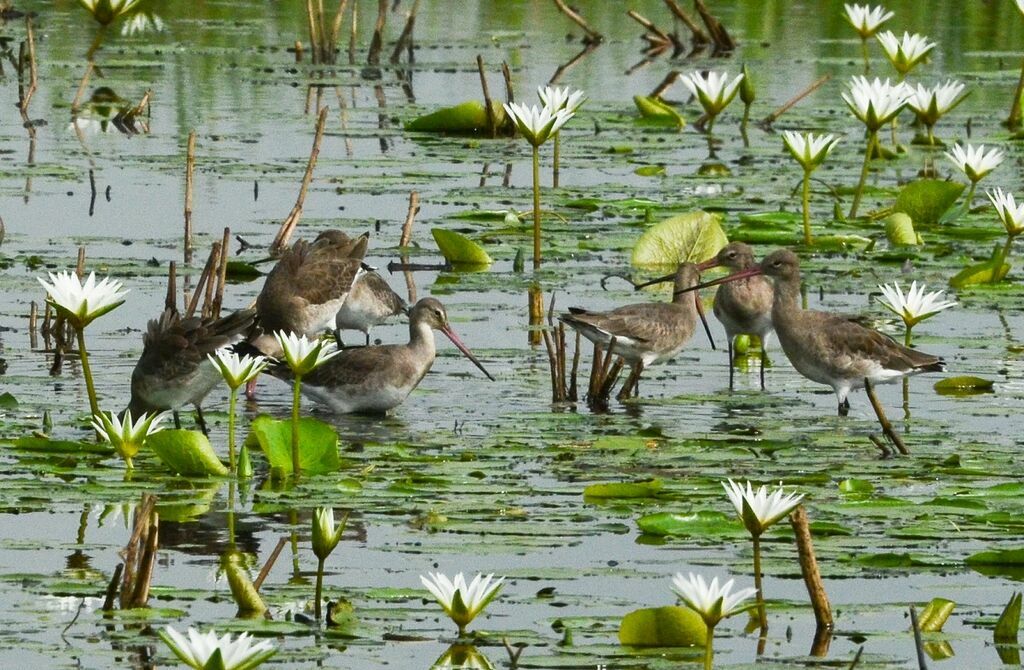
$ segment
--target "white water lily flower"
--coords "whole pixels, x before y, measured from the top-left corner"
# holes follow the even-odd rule
[[[315,555],[321,560],[325,560],[333,551],[340,541],[346,524],[347,516],[344,517],[340,525],[336,525],[334,510],[328,507],[319,507],[314,510],[312,526],[312,547]]]
[[[877,78],[871,80],[862,76],[854,76],[851,80],[849,93],[843,93],[842,97],[855,116],[865,124],[869,131],[876,131],[899,115],[908,102],[908,87],[902,84],[891,84],[889,79],[882,81]]]
[[[481,651],[471,644],[457,644],[453,644],[430,666],[430,670],[494,670],[493,664]]]
[[[319,339],[310,340],[304,335],[298,336],[291,332],[277,331],[274,335],[283,352],[288,365],[296,375],[303,376],[312,371],[328,360],[341,353],[337,348],[336,343]]]
[[[529,106],[512,102],[503,104],[504,109],[516,125],[520,133],[535,147],[542,145],[552,134],[556,133],[574,116],[574,112],[567,109],[553,110],[546,105],[539,107],[535,105]]]
[[[503,576],[492,583],[493,574],[483,575],[478,573],[467,586],[464,576],[460,571],[452,581],[442,573],[430,573],[426,576],[420,576],[421,582],[431,593],[447,614],[458,625],[460,635],[465,632],[465,628],[497,595],[504,580]]]
[[[996,210],[1008,234],[1012,237],[1024,232],[1024,201],[1019,206],[1010,192],[1003,192],[999,187],[986,193]],[[1017,0],[1023,4],[1024,0]]]
[[[957,81],[950,80],[945,83],[928,88],[920,84],[915,88],[911,87],[908,105],[914,112],[920,122],[927,126],[934,126],[940,118],[961,103],[967,96],[958,97],[966,85]]]
[[[979,145],[978,147],[968,144],[966,150],[958,144],[955,144],[950,151],[945,154],[968,178],[972,183],[976,183],[1000,165],[1005,155],[995,147],[988,152],[985,151],[985,145]]]
[[[818,167],[839,142],[840,138],[832,134],[822,134],[817,136],[813,133],[799,133],[791,131],[783,131],[784,146],[808,173]]]
[[[126,410],[122,420],[113,412],[96,414],[92,419],[92,426],[103,439],[111,444],[120,456],[130,463],[131,459],[136,455],[148,436],[160,430],[159,424],[173,414],[169,411],[150,414],[144,413],[134,421],[130,410]]]
[[[716,576],[708,585],[701,575],[695,575],[691,572],[687,577],[678,572],[673,579],[672,589],[685,603],[701,617],[709,628],[715,627],[720,620],[747,609],[742,603],[756,594],[756,589],[748,587],[733,593],[734,580],[731,579],[720,586]]]
[[[542,87],[538,87],[538,95],[545,107],[555,111],[565,109],[571,112],[575,113],[586,99],[585,93],[581,90],[570,91],[569,87],[557,87],[546,86]]]
[[[84,284],[74,272],[62,271],[56,274],[49,273],[50,282],[37,278],[48,294],[47,301],[77,329],[83,328],[97,318],[111,311],[123,303],[127,290],[121,291],[121,282],[106,277],[97,283],[94,273],[90,273]]]
[[[208,359],[217,367],[231,390],[236,389],[257,376],[268,364],[266,357],[258,355],[253,357],[248,354],[242,356],[228,348],[221,348],[213,354],[207,354]]]
[[[791,493],[787,495],[782,487],[769,494],[768,487],[763,485],[754,491],[750,482],[746,482],[745,487],[729,479],[721,484],[748,531],[755,536],[759,536],[769,527],[787,515],[801,503],[804,494]]]
[[[882,23],[892,18],[896,14],[881,6],[876,6],[852,4],[844,4],[845,18],[864,40],[874,35]]]
[[[709,71],[706,77],[701,72],[693,72],[682,77],[681,81],[698,100],[708,115],[713,117],[720,113],[735,97],[743,80],[744,76],[741,72],[730,83],[728,72]]]
[[[233,642],[229,633],[218,639],[213,629],[203,635],[193,628],[189,628],[187,638],[172,627],[168,626],[157,633],[182,662],[195,670],[250,670],[260,665],[275,654],[277,650],[267,641],[253,642],[253,638],[247,633],[240,634]]]
[[[146,12],[139,12],[134,15],[121,26],[121,36],[143,35],[150,32],[157,33],[163,32],[164,28],[164,22],[158,15]]]
[[[1015,0],[1018,8],[1023,15],[1024,13],[1024,0]]]
[[[926,36],[904,32],[903,37],[899,38],[889,30],[876,36],[891,63],[900,74],[905,75],[924,59],[937,44],[933,42],[929,42]]]
[[[107,25],[119,17],[131,12],[143,0],[79,0],[80,4],[91,13],[96,21],[103,25]]]
[[[915,280],[905,295],[897,282],[890,285],[882,285],[878,286],[884,297],[877,299],[880,304],[901,318],[908,327],[912,327],[918,323],[944,310],[958,305],[955,301],[943,301],[944,291],[938,290],[925,294],[925,284],[917,285]]]

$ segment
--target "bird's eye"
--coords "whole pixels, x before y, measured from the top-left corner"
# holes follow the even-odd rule
[[[778,260],[773,263],[774,268],[775,267],[780,267],[782,264],[782,262]]]

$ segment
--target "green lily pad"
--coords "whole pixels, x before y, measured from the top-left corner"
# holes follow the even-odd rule
[[[1001,614],[994,629],[994,640],[997,643],[1010,644],[1016,644],[1019,630],[1022,600],[1022,596],[1020,592],[1015,592]]]
[[[904,213],[910,217],[912,221],[922,225],[932,225],[938,223],[942,217],[957,200],[965,188],[963,184],[933,179],[922,179],[910,183],[903,187],[897,197],[894,207],[894,211]]]
[[[176,473],[186,476],[224,476],[228,474],[228,470],[216,455],[207,437],[198,431],[178,429],[170,429],[160,431],[149,436],[145,444],[156,454],[163,464]]]
[[[838,486],[840,492],[846,495],[866,495],[872,493],[875,487],[868,481],[862,479],[850,478],[840,482]]]
[[[226,269],[226,279],[234,281],[249,281],[263,275],[263,273],[252,264],[244,261],[231,260],[227,262]]]
[[[238,607],[237,617],[250,618],[262,615],[268,608],[249,576],[239,552],[229,552],[222,557],[222,564],[232,595]]]
[[[619,628],[618,636],[620,645],[638,647],[703,647],[706,639],[706,626],[700,616],[690,609],[676,606],[667,606],[656,608],[647,608],[635,610],[624,616]]]
[[[922,612],[919,618],[919,626],[921,631],[935,633],[941,631],[945,623],[954,610],[956,603],[948,599],[937,597],[932,600],[925,608]]]
[[[18,402],[15,396],[9,392],[5,392],[0,395],[0,409],[12,409],[18,407]]]
[[[991,550],[975,553],[965,559],[965,564],[969,566],[1007,566],[1020,567],[1024,566],[1024,548],[1018,549]]]
[[[974,376],[957,376],[947,378],[940,380],[934,384],[934,389],[938,394],[956,396],[972,395],[992,392],[994,388],[994,381]]]
[[[743,534],[733,517],[720,512],[702,510],[691,514],[683,514],[664,512],[646,515],[637,519],[637,525],[643,533],[658,536],[678,536],[682,537],[693,536],[705,537],[712,536],[733,536]]]
[[[641,118],[644,122],[681,128],[686,124],[685,118],[675,108],[656,97],[634,96],[633,100],[640,113]]]
[[[337,471],[340,467],[338,448],[339,439],[334,427],[312,417],[301,417],[299,421],[299,460],[302,471],[307,474],[323,474]],[[266,456],[271,468],[279,469],[285,473],[292,473],[292,423],[290,419],[282,420],[275,419],[267,415],[261,415],[252,421],[245,444],[251,451],[258,446]]]
[[[663,486],[662,480],[656,479],[638,482],[622,482],[594,484],[586,487],[583,494],[585,499],[628,498],[646,498],[655,497]]]
[[[84,441],[60,440],[37,436],[24,436],[9,442],[15,449],[24,451],[74,455],[84,453],[102,455],[112,455],[114,451],[110,444],[106,442],[99,443]]]
[[[905,213],[901,212],[896,212],[888,217],[885,221],[886,236],[890,244],[897,246],[917,246],[923,243],[921,236],[915,231],[911,217]]]
[[[673,268],[683,261],[699,263],[712,257],[729,242],[721,223],[722,219],[721,215],[700,211],[695,211],[678,215],[656,224],[645,231],[634,245],[632,256],[632,265],[644,267],[656,266]]]
[[[446,260],[453,264],[484,266],[492,264],[493,260],[481,246],[466,236],[456,232],[434,227],[430,230],[442,254]]]
[[[959,272],[950,279],[950,286],[954,288],[962,288],[970,285],[990,283],[1000,281],[1009,273],[1011,266],[1007,263],[1000,263],[996,260],[990,260],[968,266]]]
[[[405,130],[414,131],[463,135],[475,135],[487,132],[488,122],[487,113],[483,102],[476,100],[471,100],[449,107],[443,108],[408,121],[405,125]],[[491,105],[496,125],[500,128],[505,123],[506,117],[503,107],[500,103],[492,101]]]

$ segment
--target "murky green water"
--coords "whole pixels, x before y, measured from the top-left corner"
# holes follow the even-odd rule
[[[866,437],[876,430],[872,411],[859,393],[849,419],[836,419],[833,395],[799,377],[775,348],[767,395],[758,392],[756,363],[729,393],[725,356],[698,334],[675,363],[648,371],[639,402],[600,414],[551,408],[546,353],[527,344],[526,291],[533,276],[511,270],[516,251],[530,246],[526,227],[451,217],[475,208],[525,210],[529,205],[529,157],[525,143],[411,136],[401,122],[439,106],[479,96],[476,53],[490,65],[492,91],[501,91],[500,62],[507,59],[521,100],[581,50],[576,31],[547,0],[421,4],[414,65],[362,67],[377,3],[360,2],[359,64],[324,69],[297,62],[289,47],[308,36],[298,2],[182,2],[157,9],[167,28],[159,36],[107,37],[85,97],[104,85],[131,102],[153,90],[149,133],[72,132],[69,113],[95,27],[75,2],[16,2],[17,9],[36,12],[40,85],[28,116],[43,121],[30,136],[16,111],[17,78],[5,59],[0,94],[0,212],[7,230],[0,252],[0,344],[7,367],[0,383],[19,403],[0,410],[0,436],[11,439],[39,429],[48,410],[58,438],[84,438],[87,401],[77,360],[50,377],[51,358],[27,332],[28,303],[44,299],[34,276],[73,265],[77,246],[87,247],[88,268],[119,275],[132,290],[125,305],[89,328],[102,406],[123,407],[145,322],[162,308],[166,262],[180,259],[185,143],[190,129],[198,132],[194,215],[201,257],[226,226],[257,247],[240,255],[257,261],[295,200],[319,105],[331,108],[327,132],[298,237],[329,227],[373,232],[369,260],[383,267],[394,258],[410,188],[420,192],[415,261],[438,262],[429,227],[442,226],[480,238],[496,262],[486,274],[416,272],[417,292],[444,300],[459,331],[499,380],[488,383],[447,343],[423,385],[387,420],[325,416],[343,435],[343,471],[281,491],[265,481],[266,464],[257,456],[257,478],[238,492],[236,540],[258,569],[280,538],[297,531],[262,590],[274,611],[311,597],[316,561],[307,543],[310,509],[325,504],[352,510],[352,524],[328,566],[328,596],[352,601],[358,626],[321,636],[301,623],[239,621],[219,562],[227,543],[228,483],[169,478],[145,455],[130,482],[116,460],[54,458],[3,447],[0,457],[0,667],[168,667],[172,657],[150,630],[167,624],[255,630],[281,646],[277,667],[429,668],[451,640],[453,629],[423,597],[417,576],[430,570],[498,572],[510,582],[476,627],[488,636],[479,646],[498,668],[507,661],[500,637],[527,644],[521,668],[667,668],[697,656],[685,649],[643,653],[617,646],[617,623],[631,609],[671,604],[670,575],[695,569],[752,583],[749,543],[737,524],[679,539],[641,536],[635,519],[653,512],[730,511],[718,483],[724,477],[791,484],[808,495],[811,520],[839,525],[815,540],[838,627],[825,661],[843,667],[863,644],[861,667],[916,667],[906,605],[945,596],[959,603],[945,633],[955,655],[935,667],[998,667],[990,629],[1021,573],[978,574],[962,562],[976,550],[1018,547],[1021,524],[1020,443],[1022,297],[1014,272],[1005,286],[959,293],[960,306],[915,328],[915,344],[946,358],[954,372],[993,378],[996,393],[965,398],[935,395],[932,376],[911,381],[910,459],[882,460]],[[591,98],[564,134],[561,189],[545,189],[544,202],[567,219],[544,224],[550,259],[538,277],[562,306],[608,307],[637,299],[617,284],[602,292],[599,277],[628,269],[629,251],[646,221],[701,207],[724,212],[727,231],[736,231],[744,213],[799,209],[797,167],[781,155],[781,138],[752,127],[747,148],[737,132],[738,103],[715,126],[729,178],[699,176],[708,151],[703,135],[636,125],[632,96],[648,94],[671,69],[750,66],[759,96],[752,117],[760,119],[826,72],[834,79],[775,125],[843,133],[846,139],[818,176],[833,186],[853,186],[863,151],[861,131],[838,98],[849,76],[862,71],[859,44],[840,16],[841,2],[714,2],[714,8],[743,46],[732,58],[655,59],[642,67],[640,31],[618,3],[581,3],[581,9],[608,38],[562,77]],[[972,96],[938,127],[943,139],[999,141],[1024,42],[1024,19],[1009,0],[891,4],[894,30],[922,31],[939,41],[934,58],[912,78],[929,84],[950,75],[968,83]],[[779,667],[806,663],[814,626],[790,537],[780,530],[767,538],[765,570],[771,629],[763,657],[738,618],[722,624],[716,649],[721,665]],[[886,332],[902,334],[866,294],[901,275],[902,254],[889,254],[878,224],[829,229],[880,238],[873,252],[822,254],[804,260],[810,306],[873,315]],[[161,497],[161,543],[150,613],[102,615],[96,609],[129,532],[126,519],[143,491]],[[912,257],[912,277],[939,287],[971,258],[985,259],[1001,234],[990,210],[959,223],[983,232],[923,231],[927,245]],[[871,176],[864,212],[891,202],[899,184],[916,178],[925,156],[916,150]],[[659,498],[598,504],[582,499],[586,484],[649,478],[666,483]],[[245,415],[288,413],[289,387],[268,379]],[[1022,191],[1020,144],[984,185]],[[226,397],[218,390],[206,402],[216,445],[225,443]],[[875,491],[862,499],[840,493],[838,483],[853,478],[871,482]],[[262,284],[232,285],[227,306],[246,306]],[[0,46],[18,47],[25,23],[0,23]],[[668,27],[664,5],[649,0],[628,5]],[[880,392],[892,418],[902,418],[900,387]],[[832,211],[826,188],[815,185],[814,210],[823,221]],[[659,202],[649,212],[613,204],[624,197]],[[389,15],[388,39],[396,38],[408,2]],[[383,341],[400,341],[406,329],[398,324],[374,331]],[[565,206],[580,197],[601,201],[594,212]],[[637,176],[646,165],[664,165],[664,176]],[[874,46],[873,73],[891,73]],[[90,169],[100,192],[90,214]],[[940,156],[940,177],[959,178]],[[679,83],[665,97],[686,102]]]

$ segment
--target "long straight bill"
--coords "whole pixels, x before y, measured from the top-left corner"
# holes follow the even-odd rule
[[[697,284],[688,288],[678,290],[674,294],[680,294],[718,285],[729,282],[747,278],[759,275],[763,273],[760,267],[753,267],[755,268],[746,269],[724,277],[706,282]]]
[[[712,350],[717,350],[702,304],[699,292],[693,292],[696,309],[710,343]]]
[[[477,366],[491,381],[495,381],[494,377],[488,372],[467,346],[463,343],[449,326],[445,325],[441,330],[463,354]]]

